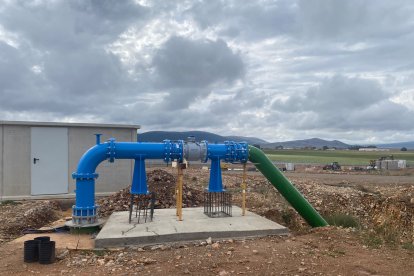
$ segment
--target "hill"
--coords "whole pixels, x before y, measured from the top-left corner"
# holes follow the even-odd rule
[[[310,138],[312,139],[297,140],[281,142],[269,143],[261,145],[263,149],[264,148],[273,149],[279,146],[281,146],[284,148],[311,148],[313,147],[318,148],[322,148],[326,146],[330,148],[344,149],[349,147],[350,145],[344,143],[340,141],[336,140],[331,141],[318,138]]]
[[[184,132],[166,131],[150,131],[138,135],[138,142],[161,142],[166,139],[173,140],[186,140],[190,136],[195,136],[197,141],[206,140],[211,143],[222,143],[225,141],[234,141],[239,142],[243,141],[252,144],[266,144],[267,141],[254,137],[234,136],[223,136],[216,134],[208,132],[202,131],[188,131]]]
[[[227,139],[231,141],[245,141],[251,144],[265,144],[270,143],[262,139],[254,137],[232,136],[226,136]]]
[[[166,139],[173,140],[186,140],[190,136],[195,136],[197,141],[206,140],[212,143],[221,143],[225,141],[234,141],[239,142],[243,141],[253,145],[260,145],[262,148],[273,149],[278,146],[282,146],[285,148],[304,148],[309,147],[322,148],[325,146],[332,148],[344,149],[349,147],[349,145],[337,140],[330,141],[317,138],[271,143],[259,138],[254,137],[234,136],[223,136],[213,133],[202,131],[187,131],[183,132],[167,131],[150,131],[138,135],[138,141],[143,142],[161,142]]]
[[[397,149],[402,149],[400,148],[404,147],[408,149],[413,150],[414,148],[414,141],[411,141],[407,142],[394,143],[386,144],[380,144],[376,146],[382,148]]]

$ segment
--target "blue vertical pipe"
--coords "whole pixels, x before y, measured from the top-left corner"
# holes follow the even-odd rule
[[[227,150],[224,144],[208,144],[207,149],[208,147],[208,157],[211,161],[210,170],[210,176],[209,181],[208,192],[220,192],[224,191],[222,181],[221,168],[220,163],[220,159],[224,157],[227,152]]]
[[[96,139],[96,145],[99,145],[100,143],[100,139],[102,134],[97,133],[96,135],[95,133]]]
[[[133,178],[131,189],[131,194],[148,194],[147,182],[146,181],[145,160],[141,155],[140,157],[136,158],[135,159],[134,169]]]
[[[222,179],[220,162],[220,158],[221,157],[217,156],[211,159],[210,177],[208,191],[211,192],[222,192],[224,191],[222,183]]]
[[[73,217],[73,221],[77,224],[90,223],[94,223],[97,211],[97,207],[95,205],[95,179],[99,176],[95,172],[98,165],[107,158],[107,146],[104,144],[97,144],[86,152],[81,158],[78,165],[77,172],[72,174],[72,176],[76,181],[76,200],[72,215]]]

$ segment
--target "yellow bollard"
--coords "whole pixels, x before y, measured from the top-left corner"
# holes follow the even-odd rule
[[[180,168],[178,163],[177,165],[177,179],[175,192],[176,200],[176,216],[180,215],[179,214],[179,180]]]
[[[182,208],[183,190],[183,173],[182,164],[178,163],[180,164],[177,164],[178,175],[177,184],[177,206],[176,204],[178,220],[181,221],[182,221]]]
[[[179,212],[179,188],[178,188],[179,186],[178,181],[179,181],[177,176],[176,190],[175,188],[176,202],[176,216],[178,216]]]
[[[243,172],[242,187],[242,216],[245,216],[246,206],[246,175],[246,163],[243,163]]]

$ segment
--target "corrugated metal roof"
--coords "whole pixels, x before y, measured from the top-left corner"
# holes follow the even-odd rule
[[[110,128],[123,128],[136,129],[140,129],[141,127],[140,125],[118,124],[113,124],[91,123],[79,123],[57,122],[45,122],[25,121],[0,121],[0,125],[18,125],[35,126],[56,127],[89,127]]]

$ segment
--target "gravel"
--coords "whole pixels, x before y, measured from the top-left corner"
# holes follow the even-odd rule
[[[58,211],[59,209],[58,204],[52,201],[38,201],[22,202],[8,201],[0,204],[0,240],[6,241],[15,238],[21,234],[22,230],[30,228],[36,229],[46,225],[51,222],[56,220],[59,218]]]

